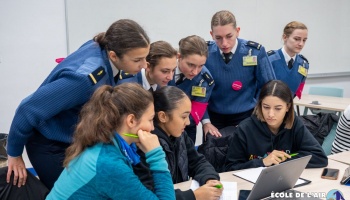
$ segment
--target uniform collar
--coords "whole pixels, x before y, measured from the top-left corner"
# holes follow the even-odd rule
[[[231,52],[233,55],[236,51],[238,46],[238,39],[236,38],[235,46],[231,49]],[[223,56],[223,53],[221,49],[219,48],[221,56],[222,54]]]
[[[148,81],[146,77],[146,71],[143,67],[141,70],[142,80],[142,85],[144,89],[149,90],[152,86],[153,90],[154,91],[155,91],[157,87],[157,84],[153,84],[151,85]]]
[[[281,49],[283,55],[285,59],[285,61],[287,64],[288,66],[288,62],[289,62],[291,58],[293,58],[293,59],[295,62],[296,54],[293,56],[295,57],[290,57],[285,50],[285,49],[284,45]]]
[[[113,74],[113,78],[114,77],[118,74],[119,71],[120,70],[116,68],[110,59],[109,58],[109,62],[111,66]]]

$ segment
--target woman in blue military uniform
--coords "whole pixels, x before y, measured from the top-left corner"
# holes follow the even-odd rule
[[[192,35],[184,38],[180,40],[179,45],[178,65],[175,72],[175,78],[172,84],[183,90],[190,98],[192,105],[190,120],[191,123],[185,129],[188,135],[193,141],[195,144],[196,136],[196,127],[201,120],[203,124],[207,123],[209,116],[206,110],[207,108],[208,102],[215,84],[210,72],[204,65],[207,59],[208,53],[207,45],[204,39],[196,35]]]
[[[292,21],[285,26],[283,32],[282,38],[284,43],[283,47],[277,50],[272,50],[267,52],[270,61],[272,65],[277,79],[282,81],[286,83],[292,91],[294,96],[298,96],[300,100],[305,83],[309,69],[309,65],[308,61],[305,57],[300,54],[307,40],[308,34],[308,30],[306,26],[302,23],[297,21]]]
[[[14,179],[13,183],[18,185],[18,187],[25,184],[27,174],[25,165],[22,156],[24,146],[26,146],[27,153],[30,161],[42,182],[50,189],[59,176],[63,169],[63,162],[66,149],[72,141],[73,132],[78,119],[78,115],[84,103],[88,101],[94,91],[100,86],[105,84],[114,86],[117,79],[117,74],[122,70],[132,74],[138,73],[141,69],[146,67],[146,57],[149,51],[149,38],[141,26],[132,20],[123,19],[115,22],[111,25],[107,31],[99,34],[87,42],[57,65],[36,91],[22,101],[16,111],[10,130],[8,140],[7,152],[9,156],[8,161],[8,167],[7,182],[9,182],[11,174],[14,173]]]
[[[168,42],[162,41],[155,41],[150,46],[150,52],[146,58],[147,62],[147,68],[142,70],[135,75],[130,74],[123,72],[120,75],[120,79],[117,84],[121,84],[127,82],[136,82],[142,85],[144,89],[149,90],[155,91],[157,88],[165,86],[173,79],[175,69],[177,64],[176,60],[177,56],[177,52]]]
[[[211,123],[206,123],[203,127],[205,135],[208,132],[213,135],[217,135],[219,129],[229,126],[235,126],[244,119],[250,116],[257,101],[257,97],[261,87],[268,81],[275,78],[271,64],[268,59],[265,49],[261,44],[254,42],[238,38],[240,29],[236,24],[235,16],[229,11],[224,10],[218,12],[213,15],[211,23],[211,34],[214,41],[208,42],[208,47],[209,55],[205,65],[211,73],[216,85],[213,90],[209,102],[208,111]]]

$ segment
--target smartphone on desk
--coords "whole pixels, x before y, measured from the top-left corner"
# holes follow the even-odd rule
[[[321,178],[325,179],[336,180],[338,179],[339,171],[339,169],[325,168],[324,168],[321,175]]]

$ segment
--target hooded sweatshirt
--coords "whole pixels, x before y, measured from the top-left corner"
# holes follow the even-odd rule
[[[287,160],[299,158],[308,155],[313,155],[307,166],[307,168],[318,168],[327,166],[328,160],[321,146],[305,126],[300,119],[296,117],[294,121],[291,129],[285,128],[285,124],[283,122],[277,134],[273,134],[268,127],[266,122],[259,121],[256,116],[253,115],[241,122],[237,128],[232,139],[227,155],[225,163],[225,171],[231,171],[249,168],[264,167],[263,158],[267,157],[273,150],[278,150],[283,151],[289,154],[296,153],[299,154]]]

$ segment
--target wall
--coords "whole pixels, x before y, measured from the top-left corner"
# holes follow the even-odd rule
[[[22,99],[30,94],[39,86],[56,64],[54,60],[58,57],[65,57],[67,54],[64,0],[49,1],[43,0],[30,1],[22,0],[15,0],[9,1],[1,0],[0,3],[0,70],[1,78],[0,91],[1,95],[0,102],[0,132],[8,132],[16,108]]]
[[[130,18],[139,22],[149,34],[152,41],[165,40],[171,43],[174,47],[178,47],[178,41],[185,36],[196,34],[210,41],[210,21],[213,14],[221,9],[228,9],[234,13],[238,24],[241,28],[240,37],[258,42],[264,45],[267,50],[280,48],[282,44],[281,39],[283,28],[289,22],[295,20],[303,22],[308,26],[309,34],[307,44],[301,53],[309,59],[311,66],[309,73],[325,76],[335,72],[346,72],[350,77],[350,69],[348,65],[348,45],[350,41],[350,24],[348,20],[350,16],[350,0],[331,1],[327,0],[310,1],[300,0],[228,0],[183,0],[169,1],[149,0],[145,1],[129,0],[122,4],[118,1],[112,0],[104,0],[102,5],[98,0],[76,0],[67,2],[67,20],[69,41],[68,45],[71,52],[77,49],[80,45],[98,32],[106,30],[111,23],[120,18]],[[85,5],[83,10],[81,5]]]

